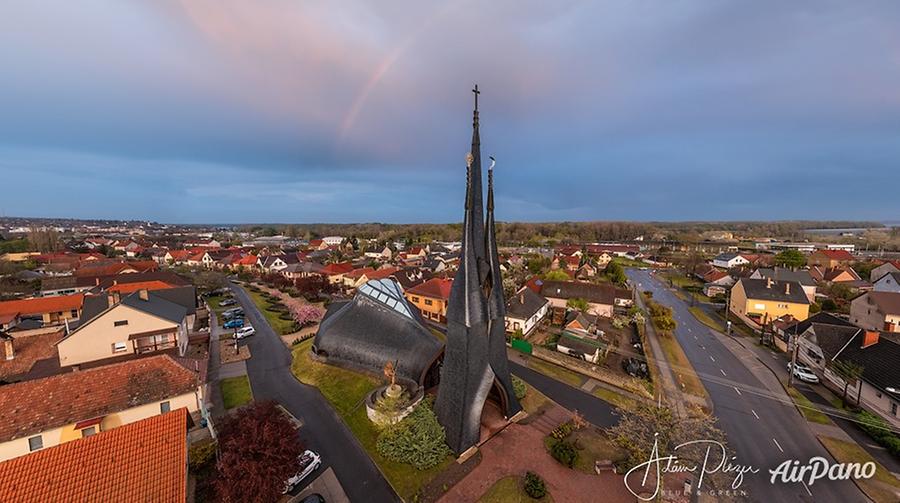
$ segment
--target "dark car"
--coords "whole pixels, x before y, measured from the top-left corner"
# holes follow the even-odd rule
[[[237,304],[236,300],[232,298],[227,299],[223,300],[218,304],[221,306],[229,306]]]
[[[326,501],[323,496],[317,493],[314,493],[307,496],[300,501],[300,503],[325,503]]]

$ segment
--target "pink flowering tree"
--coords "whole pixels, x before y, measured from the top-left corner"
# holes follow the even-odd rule
[[[322,309],[312,305],[306,304],[296,305],[291,308],[291,314],[295,322],[301,326],[307,326],[319,322],[324,314]]]

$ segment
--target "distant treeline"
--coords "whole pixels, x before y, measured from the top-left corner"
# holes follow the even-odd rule
[[[501,222],[497,224],[497,238],[499,242],[508,244],[543,245],[550,243],[614,241],[632,240],[640,236],[647,240],[663,237],[667,240],[686,242],[699,240],[704,232],[715,231],[727,231],[739,236],[750,236],[800,239],[806,229],[869,228],[883,227],[882,223],[862,221],[786,221],[770,222],[737,221],[733,222],[547,222],[543,223]],[[298,224],[252,225],[239,226],[240,230],[270,235],[279,234],[308,239],[333,235],[382,240],[409,240],[417,242],[442,241],[454,241],[460,238],[461,224],[402,224],[360,223],[356,224]]]

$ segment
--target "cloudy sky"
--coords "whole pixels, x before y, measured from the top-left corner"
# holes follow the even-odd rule
[[[897,219],[900,201],[886,184],[900,181],[900,2],[644,0],[597,1],[467,0],[450,2],[325,0],[6,0],[0,6],[0,215],[154,219],[163,222],[448,222],[461,220],[466,154],[469,148],[473,83],[480,85],[483,152],[497,157],[497,213],[501,220]]]

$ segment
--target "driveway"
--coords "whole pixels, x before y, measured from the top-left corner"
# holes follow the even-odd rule
[[[659,280],[647,271],[629,269],[627,273],[631,281],[638,285],[638,291],[652,290],[654,301],[672,307],[678,326],[674,334],[710,395],[720,427],[726,432],[729,446],[737,456],[737,463],[748,464],[760,469],[759,473],[745,475],[745,482],[741,487],[747,491],[749,500],[762,502],[785,501],[833,502],[868,501],[852,482],[820,480],[812,487],[796,483],[772,485],[769,480],[769,471],[785,460],[798,460],[803,463],[815,456],[821,456],[833,463],[833,459],[818,441],[810,427],[784,392],[773,375],[749,352],[747,358],[739,358],[725,345],[738,343],[700,323],[688,309],[688,305],[674,294]]]
[[[246,317],[256,329],[256,334],[248,339],[253,358],[246,361],[247,372],[256,400],[272,399],[279,403],[304,423],[300,435],[306,446],[321,454],[323,459],[322,471],[332,468],[351,502],[394,502],[400,500],[396,494],[356,439],[317,389],[303,384],[296,380],[290,370],[292,358],[290,353],[247,294],[241,287],[231,284],[235,297],[244,308]]]

